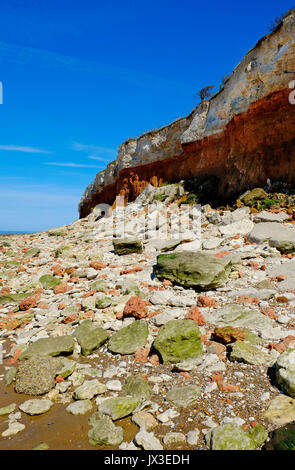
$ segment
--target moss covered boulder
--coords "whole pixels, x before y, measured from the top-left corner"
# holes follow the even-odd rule
[[[121,427],[117,427],[107,415],[102,417],[91,421],[92,429],[88,432],[89,442],[92,446],[100,445],[119,446],[123,441],[123,430]]]
[[[171,320],[161,327],[157,336],[154,342],[154,348],[160,353],[164,363],[178,363],[190,358],[195,358],[202,355],[202,348],[201,333],[197,325],[193,320],[186,319],[184,320]]]
[[[127,326],[122,328],[118,331],[113,334],[108,344],[108,349],[112,352],[122,354],[122,355],[135,353],[138,349],[145,346],[147,341],[148,335],[148,327],[147,323],[143,320],[137,320]]]
[[[94,351],[100,348],[109,338],[109,334],[102,328],[97,326],[90,320],[86,320],[79,325],[76,329],[74,334],[82,350],[82,354],[85,356],[90,355]]]
[[[0,296],[0,305],[13,304],[17,304],[22,301],[29,297],[30,297],[35,293],[33,292],[25,292],[23,293],[7,294]]]
[[[38,248],[33,248],[29,249],[24,255],[23,258],[26,259],[39,255],[39,253],[42,251]]]
[[[44,289],[47,290],[51,289],[52,291],[57,285],[61,284],[61,280],[51,275],[44,275],[40,277],[39,281]]]
[[[262,425],[257,425],[249,432],[243,430],[242,426],[232,423],[225,423],[227,424],[222,424],[206,434],[206,442],[208,447],[212,450],[254,450],[261,446],[266,441],[268,434]]]
[[[99,412],[110,416],[114,420],[120,419],[125,417],[132,413],[137,407],[140,403],[140,400],[134,397],[127,396],[125,397],[116,397],[107,399],[103,401],[99,407]]]
[[[125,255],[135,253],[142,253],[143,251],[143,245],[141,240],[124,238],[126,239],[114,239],[113,241],[113,245],[115,254],[120,255]]]
[[[223,286],[226,282],[232,266],[232,261],[230,257],[218,258],[213,255],[197,252],[191,252],[187,251],[173,254],[162,254],[157,257],[157,262],[155,274],[160,279],[166,279],[186,287],[213,289]]]
[[[59,257],[63,258],[70,257],[72,254],[72,246],[70,245],[66,245],[61,247],[60,247],[54,252],[55,258],[59,258]]]
[[[242,362],[246,364],[258,365],[271,364],[274,360],[266,353],[265,353],[252,344],[242,341],[237,341],[228,347],[231,348],[230,359],[231,362]]]
[[[57,356],[61,354],[69,354],[73,353],[75,342],[72,336],[67,335],[63,336],[47,338],[42,338],[36,341],[29,346],[25,351],[20,354],[20,360],[27,359],[35,355],[40,355]]]
[[[243,195],[240,198],[240,199],[245,205],[250,206],[256,201],[259,200],[263,200],[268,198],[268,194],[261,188],[255,188],[254,190],[248,191]]]
[[[127,378],[126,382],[123,387],[123,393],[128,396],[131,396],[137,399],[141,402],[150,399],[152,394],[152,391],[148,383],[143,377],[139,376],[131,376]]]
[[[270,435],[270,439],[265,446],[265,450],[280,450],[278,451],[285,450],[295,450],[295,424],[290,424],[286,426],[278,429],[277,429]]]
[[[200,395],[200,388],[195,385],[189,385],[181,387],[175,387],[170,390],[169,391],[166,396],[166,400],[173,405],[179,408],[186,408],[194,405],[198,402]]]
[[[278,383],[285,392],[292,397],[295,398],[295,349],[290,348],[290,349],[279,356],[276,363],[276,378]]]
[[[95,280],[91,285],[91,290],[96,290],[98,292],[104,292],[108,290],[108,285],[105,281],[101,280]]]

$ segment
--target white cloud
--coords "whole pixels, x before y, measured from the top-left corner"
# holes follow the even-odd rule
[[[107,159],[102,157],[96,156],[91,156],[93,155],[87,157],[89,158],[89,159],[97,161],[106,162],[109,160]]]
[[[67,163],[49,162],[44,162],[44,165],[54,166],[63,167],[80,168],[97,168],[97,165],[78,164],[76,163]]]
[[[111,148],[100,146],[99,146],[84,144],[77,142],[73,142],[72,145],[72,149],[78,151],[91,152],[96,153],[96,152],[104,154],[112,155],[116,155],[117,151]]]
[[[9,151],[13,151],[29,153],[34,153],[51,154],[52,152],[45,150],[32,147],[23,146],[9,145],[0,145],[0,150]]]

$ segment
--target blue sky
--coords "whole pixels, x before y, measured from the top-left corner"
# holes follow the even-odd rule
[[[273,19],[293,6],[291,1],[264,0],[243,2],[214,0],[207,3],[194,0],[154,0],[146,1],[119,0],[104,2],[97,0],[70,1],[66,0],[1,0],[0,29],[0,80],[3,85],[3,103],[0,107],[0,231],[18,231],[43,230],[69,223],[78,218],[78,203],[86,187],[106,164],[115,159],[118,146],[129,137],[135,137],[148,130],[162,126],[189,113],[197,103],[195,92],[207,85],[214,85],[217,92],[222,77],[230,73],[247,52],[268,30]]]

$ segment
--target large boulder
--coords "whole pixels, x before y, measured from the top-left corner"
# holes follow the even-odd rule
[[[72,336],[67,335],[63,336],[54,337],[46,338],[42,338],[36,341],[29,346],[25,351],[20,354],[20,360],[27,359],[35,355],[40,355],[57,356],[61,354],[69,354],[73,353],[75,342]]]
[[[19,367],[16,374],[15,391],[18,393],[23,393],[29,395],[42,395],[49,392],[55,385],[55,378],[62,364],[60,358],[56,358],[43,356],[34,356],[23,362]]]
[[[154,342],[154,348],[160,353],[164,363],[176,363],[184,361],[186,359],[198,357],[202,355],[202,348],[201,333],[197,325],[193,320],[186,319],[184,320],[171,320],[161,327],[158,334]]]
[[[32,399],[26,401],[19,406],[19,409],[25,413],[31,415],[38,415],[43,414],[50,410],[50,409],[53,405],[52,401],[51,401],[47,399]]]
[[[229,304],[222,307],[215,309],[213,314],[209,314],[206,318],[207,320],[217,326],[223,327],[227,326],[231,326],[237,328],[245,328],[249,327],[254,330],[261,330],[273,326],[272,320],[268,317],[262,314],[259,310],[253,309],[248,309],[236,304]]]
[[[211,450],[254,450],[261,446],[266,440],[268,436],[263,426],[257,424],[250,432],[244,431],[242,427],[234,423],[225,423],[213,429],[206,434],[206,443]]]
[[[102,383],[101,383],[96,379],[92,379],[94,380],[87,380],[81,385],[77,388],[75,390],[73,396],[76,400],[87,400],[87,399],[91,400],[94,396],[105,393],[107,391],[107,387]]]
[[[264,414],[264,417],[270,422],[275,425],[282,426],[291,422],[295,420],[295,399],[282,394],[281,394],[276,397],[269,403],[268,408]]]
[[[89,442],[92,445],[104,445],[117,446],[121,444],[123,440],[123,430],[121,427],[117,427],[107,415],[102,417],[91,421],[92,429],[88,432]]]
[[[247,206],[252,204],[253,203],[258,200],[263,200],[267,198],[268,196],[268,194],[261,188],[254,188],[253,190],[249,191],[248,191],[240,197],[240,200]]]
[[[162,254],[157,257],[157,263],[155,273],[159,279],[166,279],[186,287],[198,287],[206,289],[214,289],[223,286],[227,280],[230,272],[231,271],[232,261],[231,257],[218,258],[211,254],[185,251],[171,254]]]
[[[186,385],[188,386],[176,387],[172,388],[166,395],[166,400],[174,406],[181,408],[186,408],[194,405],[198,402],[200,395],[200,390],[198,386],[192,385]]]
[[[295,349],[290,349],[279,356],[277,360],[276,367],[276,378],[278,383],[284,391],[292,397],[295,398]]]
[[[293,228],[289,228],[279,223],[271,222],[257,223],[254,228],[249,234],[248,239],[251,242],[258,243],[262,243],[268,241],[270,246],[277,248],[280,252],[286,254],[295,252],[295,231]]]
[[[123,387],[123,391],[126,396],[130,396],[134,397],[140,401],[150,400],[152,393],[152,391],[148,383],[143,377],[139,376],[131,376],[127,378],[126,382]]]
[[[286,426],[278,429],[277,429],[270,435],[270,439],[265,446],[265,450],[279,450],[277,451],[286,450],[295,450],[295,424],[290,424]]]
[[[78,342],[81,347],[82,353],[85,356],[90,355],[94,351],[98,349],[106,342],[110,335],[102,328],[97,326],[90,320],[86,320],[79,325],[76,329],[74,335]]]
[[[243,362],[241,363],[256,365],[262,365],[266,364],[270,365],[274,360],[266,353],[265,353],[252,344],[242,341],[238,340],[233,344],[231,346],[230,361]]]
[[[120,255],[125,255],[135,253],[142,253],[143,251],[143,245],[141,240],[131,239],[126,238],[124,239],[114,239],[113,241],[113,245],[115,254]]]
[[[127,326],[122,328],[118,331],[113,334],[108,344],[108,348],[111,352],[118,353],[123,355],[132,354],[142,347],[144,347],[147,341],[148,335],[148,327],[147,323],[143,320],[137,320]]]
[[[128,396],[126,397],[119,397],[109,398],[103,401],[99,407],[99,412],[110,416],[114,420],[120,419],[125,417],[132,413],[136,409],[140,402],[137,398]]]
[[[39,281],[44,289],[47,290],[51,289],[52,291],[57,285],[61,284],[62,281],[59,279],[51,275],[44,275],[40,277]]]

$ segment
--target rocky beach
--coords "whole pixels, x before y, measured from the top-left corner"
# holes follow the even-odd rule
[[[278,20],[272,30],[249,51],[229,76],[224,77],[219,91],[207,99],[203,98],[190,114],[163,127],[126,140],[119,148],[116,159],[99,172],[85,190],[78,207],[80,218],[69,224],[34,233],[0,234],[0,450],[93,450],[136,451],[295,450],[295,107],[294,103],[295,43],[295,12],[293,8]],[[45,155],[48,173],[55,168],[75,170],[98,168],[88,161],[60,162],[53,151],[25,146],[2,145],[2,151]],[[32,191],[30,181],[28,194],[24,191],[15,199],[33,200],[30,216],[36,223],[35,200],[53,201],[48,215],[59,211],[60,194],[50,194],[50,183]],[[75,142],[71,150],[82,152],[93,162],[106,161],[100,154],[112,155],[114,150]],[[54,64],[72,64],[72,60],[58,58]],[[92,67],[90,59],[82,68]],[[73,196],[65,196],[70,205]]]
[[[124,449],[128,450],[213,449],[251,450],[265,448],[274,449],[294,444],[293,422],[295,410],[294,362],[295,352],[295,228],[295,197],[284,193],[267,194],[261,187],[247,192],[237,202],[240,207],[214,208],[207,204],[199,207],[200,230],[186,231],[192,216],[176,225],[180,205],[187,196],[178,184],[155,188],[149,185],[136,200],[125,207],[125,238],[114,238],[114,223],[119,208],[114,209],[110,217],[99,218],[99,209],[70,225],[36,234],[1,236],[0,336],[3,361],[0,367],[1,408],[0,415],[1,449]],[[151,233],[149,222],[156,218],[156,233],[138,237],[138,221],[144,213],[146,235]],[[164,224],[171,236],[163,237]],[[276,196],[271,208],[263,209]]]

